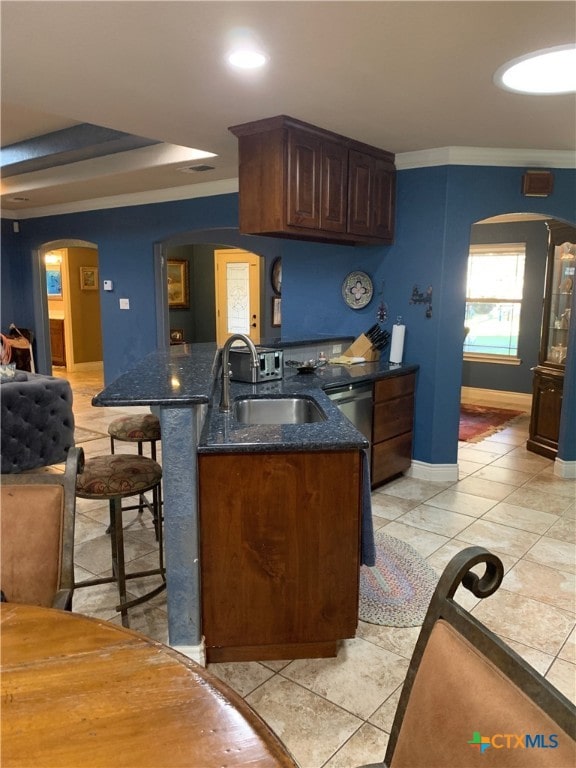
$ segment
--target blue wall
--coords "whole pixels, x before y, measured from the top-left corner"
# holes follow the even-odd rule
[[[32,251],[49,241],[74,238],[95,242],[99,249],[100,279],[114,280],[114,293],[101,293],[103,343],[106,382],[112,381],[156,347],[155,285],[153,248],[155,243],[212,242],[237,245],[264,255],[268,261],[279,254],[283,259],[283,338],[311,338],[324,335],[357,335],[375,322],[377,305],[382,298],[389,306],[388,328],[399,314],[407,325],[404,360],[420,364],[416,411],[414,459],[435,464],[456,464],[461,374],[466,266],[472,223],[502,213],[537,212],[573,223],[576,219],[576,171],[555,169],[555,190],[549,198],[526,198],[521,195],[522,168],[444,166],[398,172],[397,228],[395,244],[387,247],[360,247],[336,246],[237,235],[237,194],[24,220],[17,236],[8,231],[2,245],[2,329],[11,321],[29,326],[33,319],[32,272]],[[377,295],[368,307],[355,311],[346,306],[340,293],[344,277],[356,268],[370,273]],[[421,290],[433,286],[433,318],[426,319],[424,306],[408,303],[415,283]],[[564,412],[574,416],[576,394],[573,367],[567,369]],[[576,460],[576,447],[565,426],[559,456],[566,460]],[[119,310],[118,298],[130,298],[130,311]],[[576,358],[572,333],[570,359]],[[210,230],[219,232],[211,239]]]

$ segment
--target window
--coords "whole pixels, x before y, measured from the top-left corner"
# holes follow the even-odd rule
[[[518,348],[525,265],[525,244],[495,244],[491,245],[472,245],[469,251],[466,297],[465,326],[467,330],[464,346],[464,359],[491,362],[502,362],[519,364]]]

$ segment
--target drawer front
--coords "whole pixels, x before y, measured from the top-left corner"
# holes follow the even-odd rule
[[[397,475],[407,470],[411,466],[412,450],[412,435],[409,433],[378,444],[374,444],[372,448],[372,487],[376,486]]]
[[[392,377],[392,378],[376,381],[374,387],[374,399],[375,403],[413,393],[415,388],[415,374],[411,373],[405,375]]]
[[[376,403],[374,407],[373,420],[373,441],[376,443],[412,431],[413,420],[414,402],[413,395],[411,394],[386,402]]]

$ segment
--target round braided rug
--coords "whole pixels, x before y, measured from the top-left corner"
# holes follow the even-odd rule
[[[415,549],[405,542],[378,531],[375,535],[376,555],[376,563],[373,567],[362,566],[360,570],[360,587],[359,618],[363,621],[378,625],[398,627],[414,627],[422,624],[434,590],[439,578],[437,574]]]

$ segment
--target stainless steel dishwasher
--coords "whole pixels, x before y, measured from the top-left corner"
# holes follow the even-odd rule
[[[326,394],[335,404],[339,409],[366,438],[371,444],[372,438],[372,423],[373,399],[372,384],[364,383],[360,384],[350,384],[332,388],[326,389]]]

